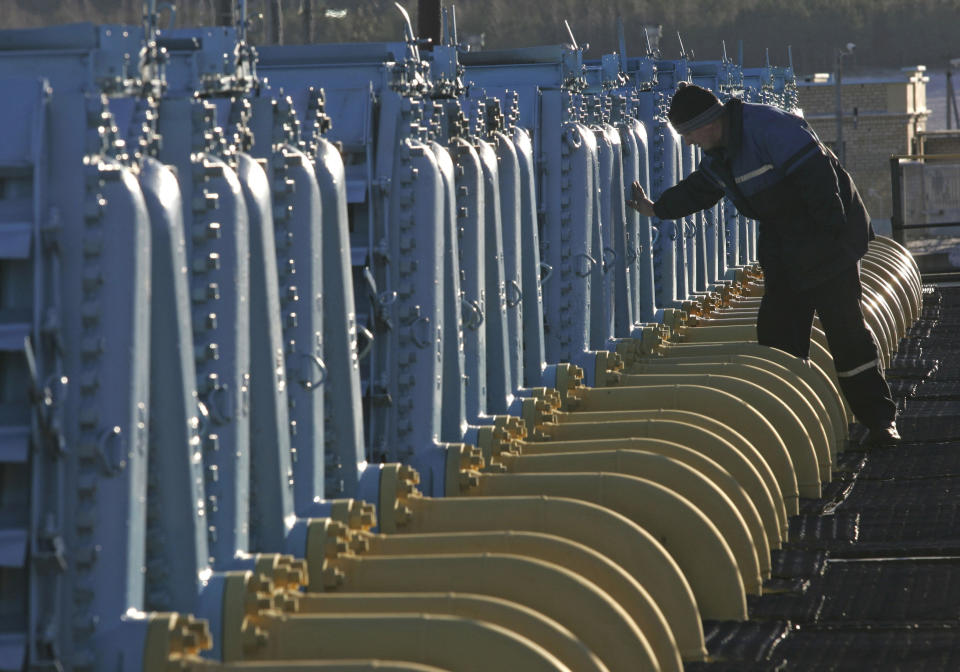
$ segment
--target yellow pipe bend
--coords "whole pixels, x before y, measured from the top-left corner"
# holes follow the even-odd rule
[[[634,439],[637,448],[669,456],[702,470],[701,462],[689,457],[690,453],[715,463],[732,477],[739,487],[743,489],[760,517],[771,548],[779,550],[787,532],[787,516],[782,496],[772,471],[757,451],[743,439],[736,445],[697,421],[697,413],[681,419],[668,419],[659,411],[645,411],[646,419],[588,422],[589,413],[578,414],[584,422],[562,422],[541,424],[538,428],[548,439],[542,442],[525,442],[521,443],[523,454],[539,454],[581,450],[580,446],[593,446],[601,439]],[[745,448],[749,448],[754,456],[747,456]],[[762,475],[754,462],[759,463],[763,469]]]
[[[769,368],[775,372],[785,370],[792,378],[804,381],[812,391],[813,397],[824,406],[833,426],[838,445],[843,443],[848,433],[848,420],[840,392],[825,371],[811,360],[803,360],[783,351],[753,342],[736,342],[727,344],[681,345],[661,348],[661,357],[651,356],[638,361],[685,360],[692,362],[709,361],[741,361],[757,366]]]
[[[780,400],[795,414],[808,435],[817,460],[821,483],[830,482],[832,462],[832,454],[836,452],[836,446],[832,444],[832,436],[828,434],[828,429],[833,430],[828,415],[820,416],[815,408],[797,386],[777,374],[759,367],[737,362],[691,363],[680,361],[671,362],[652,360],[630,366],[629,375],[642,374],[703,374],[723,376],[744,380],[767,391]],[[622,377],[623,384],[630,385],[630,380]],[[794,457],[795,468],[799,461]],[[775,422],[775,426],[782,427]]]
[[[724,418],[724,422],[740,433],[757,448],[775,474],[789,514],[798,513],[798,476],[791,456],[780,435],[768,419],[752,405],[735,395],[715,387],[687,384],[665,384],[640,387],[602,388],[586,388],[578,391],[579,399],[569,404],[574,411],[637,410],[656,408],[672,408],[692,411]],[[819,492],[819,477],[813,480]],[[812,491],[809,486],[804,489],[804,493]]]
[[[682,343],[705,343],[739,341],[757,341],[755,320],[751,325],[714,325],[699,327],[687,327],[678,332],[678,340]]]
[[[180,672],[355,672],[452,672],[436,666],[402,661],[359,659],[346,659],[315,661],[308,662],[267,660],[260,663],[249,662],[225,663],[198,659],[189,661],[177,660],[180,667],[174,668]],[[157,672],[165,672],[172,668],[164,667]],[[143,672],[154,672],[145,668]]]
[[[833,457],[846,438],[846,424],[839,399],[830,399],[829,395],[840,395],[827,378],[807,362],[799,360],[800,364],[795,370],[781,364],[777,358],[732,353],[726,354],[719,353],[713,355],[661,357],[649,357],[637,360],[623,371],[628,372],[642,372],[642,367],[652,366],[693,365],[735,364],[760,369],[785,381],[800,393],[819,419],[824,428]],[[775,353],[796,359],[779,350],[768,349]],[[703,372],[711,372],[709,368],[705,368]]]
[[[507,629],[535,643],[550,652],[570,669],[575,671],[608,672],[602,661],[568,630],[539,612],[514,602],[486,595],[447,592],[443,593],[294,593],[300,614],[425,613],[453,616],[491,623]],[[390,539],[404,539],[403,535],[393,535]],[[679,655],[673,655],[679,662]]]
[[[887,260],[887,266],[898,274],[909,288],[911,302],[913,319],[919,319],[922,308],[923,282],[916,263],[912,258],[908,260],[890,253],[878,247],[874,254],[877,259]]]
[[[919,268],[913,255],[904,247],[891,238],[883,236],[878,236],[868,245],[868,253],[874,253],[884,255],[891,259],[892,265],[902,270],[914,285],[915,297],[919,300],[922,295],[922,280]]]
[[[427,614],[371,614],[301,615],[278,612],[267,612],[254,620],[245,621],[244,626],[248,632],[255,628],[266,635],[255,650],[248,652],[247,660],[304,660],[328,658],[377,658],[418,661],[445,669],[484,672],[494,669],[517,669],[553,672],[570,671],[555,656],[534,643],[501,627],[485,622],[451,616]]]
[[[733,325],[725,326],[687,327],[678,332],[678,343],[683,344],[695,344],[724,343],[738,341],[755,343],[757,338],[755,325]],[[809,357],[825,371],[836,383],[835,369],[824,332],[818,325],[818,319],[815,319],[815,325],[811,330],[811,341]]]
[[[875,247],[871,246],[863,260],[877,265],[893,276],[897,278],[905,290],[909,300],[911,321],[918,319],[922,300],[922,280],[914,265],[889,249],[879,246]]]
[[[885,263],[883,257],[867,254],[861,261],[862,273],[870,273],[888,282],[896,297],[906,327],[910,326],[915,318],[913,314],[913,301],[911,296],[912,288],[907,278],[901,272]]]
[[[865,284],[873,288],[882,299],[889,309],[891,314],[895,321],[895,334],[897,341],[904,336],[909,325],[907,314],[909,309],[899,291],[899,287],[890,274],[866,263],[862,265],[861,276]]]
[[[842,407],[844,421],[840,424],[845,425],[852,421],[852,415],[840,390],[832,357],[827,349],[822,345],[821,340],[826,341],[822,331],[816,325],[812,330],[812,336],[810,346],[810,357],[806,360],[802,360],[789,353],[767,346],[760,345],[756,340],[748,341],[715,342],[691,344],[679,343],[663,344],[658,347],[658,354],[668,357],[690,354],[707,354],[711,352],[740,353],[756,354],[761,357],[768,357],[792,370],[797,371],[797,364],[808,365],[815,370],[822,372],[837,393],[825,399],[838,399]]]
[[[746,591],[752,594],[761,594],[762,580],[770,577],[770,549],[762,522],[754,506],[737,482],[717,464],[679,445],[675,447],[698,457],[703,471],[684,462],[656,452],[638,449],[632,445],[633,439],[587,442],[609,445],[609,450],[600,449],[574,452],[510,455],[502,455],[500,460],[512,474],[590,472],[602,472],[639,477],[665,487],[686,499],[697,508],[715,525],[735,557]],[[736,503],[727,493],[727,489],[738,494]]]
[[[644,634],[653,650],[662,671],[673,670],[679,672],[682,666],[676,642],[662,612],[648,592],[621,567],[605,556],[575,541],[558,536],[526,531],[498,530],[485,532],[431,534],[375,535],[366,536],[369,546],[366,555],[445,555],[469,553],[496,553],[529,557],[558,565],[591,582],[606,593],[623,607]],[[548,650],[558,653],[558,649],[547,646]],[[571,669],[579,669],[579,665],[573,665]]]
[[[282,663],[270,668],[264,668],[270,670],[275,669],[281,672],[308,672],[312,670],[325,671],[332,670],[338,672],[446,672],[442,668],[414,663],[395,661],[373,660],[333,660],[304,665]],[[234,668],[225,667],[222,672],[252,672],[250,667],[245,664]]]
[[[368,535],[369,548],[365,555],[455,555],[467,553],[492,553],[526,557],[554,564],[572,572],[597,586],[621,606],[644,634],[653,651],[661,670],[682,670],[682,664],[676,642],[662,612],[647,591],[621,567],[605,556],[575,541],[552,535],[523,531],[498,530],[485,532],[403,535]],[[559,649],[546,647],[556,654]],[[576,664],[572,669],[580,669]]]
[[[341,556],[335,561],[343,573],[343,583],[335,590],[347,592],[395,592],[399,589],[411,592],[432,592],[454,590],[489,595],[523,604],[553,619],[568,629],[599,657],[611,672],[622,670],[658,670],[657,660],[644,634],[619,604],[592,583],[552,563],[521,556],[485,553],[472,555],[396,556]],[[487,664],[486,669],[526,669],[519,662],[504,666]],[[483,651],[483,647],[473,643],[468,650]]]
[[[876,264],[898,280],[905,292],[909,302],[909,314],[911,322],[919,318],[922,301],[922,280],[915,266],[901,257],[882,247],[871,247],[863,260]]]
[[[620,566],[649,593],[666,618],[684,661],[703,661],[706,655],[700,612],[688,581],[670,554],[651,534],[627,518],[608,509],[582,500],[548,497],[461,497],[433,498],[414,496],[403,500],[411,515],[397,531],[414,534],[500,530],[506,529],[539,532],[570,539],[596,551]]]
[[[701,511],[687,500],[669,489],[646,479],[603,473],[576,473],[572,474],[482,474],[469,494],[473,496],[545,495],[570,497],[597,504],[623,515],[651,533],[664,545],[686,576],[704,618],[723,620],[745,620],[747,616],[744,584],[734,556],[719,530]]]
[[[892,317],[888,315],[885,306],[876,296],[874,291],[868,286],[863,286],[862,311],[869,327],[875,334],[882,363],[885,367],[895,348],[893,331],[894,327]]]

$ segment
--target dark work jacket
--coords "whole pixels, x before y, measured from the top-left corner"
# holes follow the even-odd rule
[[[676,185],[664,191],[653,207],[658,219],[673,220],[712,206],[725,195],[730,198],[740,213],[759,222],[758,259],[768,283],[803,290],[821,283],[854,265],[865,254],[868,241],[874,237],[869,215],[850,176],[802,118],[769,105],[748,103],[733,99],[725,104],[726,147],[704,152],[698,168]]]

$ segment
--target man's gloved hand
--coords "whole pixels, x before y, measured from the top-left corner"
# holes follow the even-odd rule
[[[632,185],[632,198],[625,201],[627,205],[644,216],[651,217],[655,215],[652,201],[647,196],[639,181],[634,181]]]

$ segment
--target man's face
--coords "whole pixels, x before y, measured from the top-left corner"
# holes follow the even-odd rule
[[[696,129],[683,134],[681,136],[686,143],[700,147],[704,150],[709,150],[717,148],[722,144],[723,136],[723,123],[721,118],[707,124]]]

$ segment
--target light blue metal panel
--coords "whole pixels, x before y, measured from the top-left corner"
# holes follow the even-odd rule
[[[397,261],[388,268],[398,299],[389,307],[395,329],[386,335],[390,368],[386,370],[391,397],[395,400],[392,422],[394,434],[380,437],[383,441],[392,443],[397,457],[411,460],[419,469],[424,492],[443,493],[445,475],[445,453],[439,446],[443,336],[443,265],[444,237],[442,212],[443,202],[443,184],[437,160],[429,147],[408,138],[395,150],[392,180],[393,190],[390,206],[391,235],[388,242],[390,258]]]
[[[491,144],[485,140],[477,138],[474,143],[481,165],[485,207],[482,225],[485,238],[485,248],[483,260],[485,267],[485,320],[483,326],[486,330],[486,355],[487,411],[492,414],[504,414],[513,397],[513,386],[509,361],[507,325],[507,301],[503,262],[503,241],[497,153]]]
[[[4,508],[7,517],[4,546],[7,579],[0,590],[0,610],[10,615],[0,647],[5,669],[21,670],[27,660],[55,660],[47,655],[36,655],[37,646],[57,646],[59,619],[65,584],[64,504],[63,421],[62,351],[53,337],[41,338],[40,319],[47,312],[54,327],[60,320],[60,287],[56,273],[57,246],[41,245],[47,203],[50,89],[47,80],[32,77],[4,78],[0,83],[5,95],[0,103],[0,124],[6,133],[0,147],[0,177],[4,185],[0,199],[0,228],[12,231],[2,241],[4,251],[0,263],[0,301],[4,309],[4,331],[23,334],[17,341],[8,343],[0,358],[0,382],[5,392],[3,434]],[[37,631],[42,618],[54,625],[47,633]],[[23,224],[28,227],[27,249],[23,249]],[[21,554],[20,538],[29,543]],[[29,348],[23,339],[29,334]],[[31,404],[29,391],[36,395]]]
[[[262,90],[252,101],[252,116],[250,127],[254,136],[253,152],[263,161],[271,187],[273,228],[269,243],[274,260],[272,273],[275,295],[280,296],[276,321],[278,333],[282,327],[283,345],[273,365],[285,371],[287,401],[289,413],[284,439],[277,444],[288,450],[289,455],[280,459],[292,473],[281,477],[282,482],[294,482],[294,508],[303,516],[315,510],[315,503],[324,497],[325,466],[324,387],[328,374],[324,353],[322,231],[317,225],[323,218],[320,196],[313,161],[292,143],[300,142],[299,125],[287,97],[275,99]]]
[[[15,672],[19,672],[22,668],[26,657],[27,647],[27,638],[25,634],[21,632],[5,632],[0,635],[0,670]]]
[[[147,453],[148,439],[150,324],[150,220],[139,184],[130,169],[106,162],[97,168],[101,197],[107,202],[99,218],[86,217],[80,240],[84,255],[82,274],[101,278],[98,287],[84,286],[79,306],[65,309],[64,324],[78,318],[82,342],[72,379],[80,381],[78,415],[80,430],[77,440],[80,461],[78,472],[78,523],[87,512],[96,521],[89,578],[94,586],[115,586],[115,591],[96,591],[90,610],[105,624],[120,617],[127,609],[143,605],[146,522]],[[94,452],[88,457],[96,466],[84,464],[83,445]],[[95,492],[87,492],[91,476],[97,480]],[[87,185],[94,170],[87,168]],[[65,272],[64,281],[74,283]]]
[[[543,230],[544,260],[555,270],[545,287],[544,316],[548,362],[568,361],[576,363],[589,347],[591,277],[598,262],[594,248],[590,226],[593,221],[595,164],[597,160],[597,148],[593,133],[585,126],[575,123],[548,125],[548,119],[544,119],[543,134],[550,132],[552,139],[543,143],[545,159],[561,169],[549,171],[543,193],[547,203],[547,215]]]
[[[78,315],[69,308],[65,311],[65,325],[78,318],[82,342],[72,378],[79,381],[77,445],[80,453],[77,476],[77,595],[89,586],[112,586],[113,590],[95,590],[89,611],[93,627],[109,628],[130,608],[141,608],[144,602],[145,548],[148,433],[150,328],[150,220],[138,182],[130,169],[105,163],[97,168],[101,197],[107,202],[98,221],[86,216],[82,235],[84,277],[99,276],[99,286],[84,285]],[[81,561],[86,540],[85,521],[91,521],[91,555],[87,568]],[[102,244],[99,255],[90,252]],[[88,166],[87,184],[93,172]]]
[[[682,300],[689,299],[696,290],[697,263],[698,259],[696,249],[698,224],[697,215],[695,214],[683,218],[681,226],[683,235],[678,239],[679,246],[677,251],[678,261],[677,273],[678,277],[678,298]],[[681,179],[687,177],[696,169],[698,162],[696,147],[681,140],[681,154],[682,170]]]
[[[68,576],[72,589],[60,615],[73,638],[63,655],[75,665],[96,659],[91,645],[100,628],[108,628],[128,609],[143,605],[146,515],[147,433],[148,412],[150,245],[149,220],[142,193],[132,173],[117,163],[89,152],[105,140],[103,126],[85,128],[89,119],[108,114],[99,95],[69,94],[57,98],[53,116],[55,156],[51,157],[51,196],[63,207],[61,292],[63,297],[62,324],[64,342],[76,344],[66,350],[64,373],[73,385],[65,403],[66,443],[75,448],[68,458],[64,488],[66,524],[64,538],[73,560]],[[81,142],[66,140],[67,136],[80,136]]]
[[[676,184],[681,173],[680,154],[680,139],[672,127],[666,123],[665,114],[666,96],[661,92],[645,92],[640,95],[639,111],[641,120],[647,129],[650,140],[650,198],[656,200],[665,189]],[[658,320],[660,309],[679,307],[677,299],[676,254],[676,241],[680,232],[679,223],[652,218],[651,225],[655,229],[653,246],[654,278],[657,301],[656,305]]]
[[[250,510],[250,550],[265,552],[282,548],[285,530],[284,522],[293,512],[293,479],[285,354],[281,336],[281,300],[278,280],[271,189],[264,169],[249,155],[241,153],[237,157],[237,174],[243,193],[249,223],[250,399],[251,505]],[[295,285],[287,285],[283,298],[285,312],[293,304],[299,290]],[[318,303],[311,294],[302,297],[310,304]],[[312,181],[312,170],[306,169],[306,177]],[[312,342],[318,341],[320,332],[318,328]],[[304,290],[316,291],[319,283]]]
[[[313,164],[307,156],[289,145],[283,145],[272,158],[274,188],[286,190],[285,200],[278,197],[273,210],[280,216],[277,232],[278,262],[280,267],[282,314],[289,388],[291,429],[290,440],[294,453],[297,509],[306,511],[316,499],[324,496],[325,468],[324,450],[330,448],[325,430],[324,404],[329,375],[325,350],[323,238],[325,208],[321,208],[321,196]],[[334,216],[338,213],[334,200],[331,204]],[[346,321],[346,315],[338,315],[340,323]],[[331,431],[336,432],[337,423],[331,422]],[[290,211],[283,208],[284,203],[291,205]],[[342,394],[341,383],[334,386]]]
[[[192,199],[193,245],[188,244],[195,335],[199,354],[197,365],[198,391],[209,412],[209,422],[201,431],[206,434],[204,459],[207,469],[208,514],[216,529],[215,538],[211,540],[211,552],[217,564],[228,563],[236,551],[249,549],[250,389],[250,364],[249,241],[247,210],[240,183],[235,172],[222,160],[212,155],[198,157],[209,178],[199,195],[195,189]],[[218,255],[219,266],[203,268],[212,255]],[[217,197],[215,201],[206,201],[206,195]],[[217,210],[206,210],[214,202]]]
[[[28,564],[32,544],[38,541],[39,534],[27,534],[40,510],[31,506],[31,497],[39,499],[54,482],[43,477],[58,469],[55,443],[45,436],[44,428],[35,420],[44,386],[52,362],[40,360],[41,371],[33,373],[24,354],[28,337],[33,352],[39,342],[36,322],[46,309],[41,299],[44,282],[39,281],[46,266],[39,253],[41,217],[47,206],[41,201],[46,147],[46,110],[49,93],[46,82],[35,78],[0,79],[4,97],[0,105],[0,125],[4,130],[4,140],[0,145],[0,335],[0,463],[3,521],[0,531],[0,570],[5,578],[0,584],[0,607],[6,630],[0,644],[0,670],[22,670],[37,612],[29,607],[34,593],[56,590],[56,574],[39,585],[38,561]],[[56,510],[64,493],[50,491],[48,505]],[[31,442],[39,448],[30,455]],[[51,521],[61,524],[59,516]]]
[[[143,161],[140,180],[151,221],[152,276],[150,358],[150,416],[149,435],[151,447],[149,466],[147,555],[148,561],[145,608],[160,611],[188,611],[193,608],[198,589],[199,573],[208,567],[207,525],[202,450],[199,432],[200,417],[207,412],[199,406],[194,368],[194,342],[191,328],[186,249],[180,189],[174,173],[156,160],[148,158]]]
[[[627,223],[627,261],[631,264],[633,271],[630,288],[633,319],[639,323],[652,322],[655,318],[655,292],[652,248],[653,238],[650,218],[641,215],[630,207],[625,212]],[[632,183],[639,181],[645,192],[650,194],[649,175],[649,152],[646,128],[639,120],[632,118],[625,118],[619,126],[624,150],[624,180],[625,189],[632,194]]]
[[[590,127],[597,147],[597,160],[593,167],[593,191],[591,195],[594,201],[590,226],[591,245],[595,262],[591,267],[590,331],[590,348],[595,350],[604,349],[613,335],[616,291],[614,286],[616,256],[613,223],[611,219],[611,189],[614,179],[614,150],[611,136],[607,134],[605,124],[596,115]],[[619,149],[619,136],[616,140]],[[618,195],[623,192],[619,188]]]
[[[628,229],[626,208],[624,198],[628,183],[624,178],[625,153],[622,134],[616,125],[609,123],[604,128],[609,139],[613,156],[613,176],[610,184],[606,190],[608,194],[604,201],[609,203],[612,242],[612,266],[609,252],[605,251],[605,273],[609,276],[613,276],[614,312],[613,334],[617,337],[626,337],[630,335],[633,325],[637,319],[632,302],[632,289],[636,283],[636,254],[631,252],[631,244],[635,244],[637,231]],[[618,106],[625,105],[625,101],[611,99],[611,103]]]
[[[498,170],[502,241],[501,245],[503,265],[506,319],[506,357],[504,369],[508,369],[506,383],[508,387],[504,412],[511,402],[514,390],[522,386],[524,349],[523,324],[525,306],[522,282],[522,266],[524,262],[524,249],[522,245],[522,182],[517,149],[512,138],[507,135],[507,129],[491,132],[490,141],[497,155]]]
[[[487,364],[486,349],[487,333],[485,322],[487,313],[486,280],[486,239],[484,228],[486,203],[481,162],[476,149],[465,138],[451,139],[450,148],[456,166],[455,179],[462,297],[461,306],[465,360],[466,411],[469,422],[479,424],[487,411]]]
[[[445,283],[443,303],[444,332],[443,336],[442,411],[440,440],[450,442],[462,441],[467,426],[466,411],[465,361],[462,322],[460,318],[461,301],[456,184],[456,170],[450,152],[436,141],[430,143],[430,148],[437,160],[443,182],[443,229],[444,233],[443,272]]]
[[[522,294],[524,298],[523,323],[524,363],[524,376],[517,382],[528,388],[539,385],[546,365],[544,339],[542,273],[549,272],[540,261],[539,227],[537,219],[536,178],[531,137],[527,130],[518,127],[513,130],[512,138],[517,154],[520,177],[520,249],[522,253]]]
[[[344,165],[339,153],[332,143],[322,138],[316,141],[315,174],[319,185],[323,207],[322,233],[324,306],[323,315],[325,351],[329,382],[324,388],[325,417],[331,425],[325,429],[325,439],[332,466],[327,473],[328,497],[356,493],[361,465],[365,463],[357,327],[351,266]],[[371,347],[368,337],[363,347]]]
[[[226,566],[237,551],[249,548],[249,387],[250,379],[249,318],[249,237],[246,205],[237,175],[224,160],[205,152],[212,141],[214,110],[209,103],[187,99],[166,99],[161,102],[158,129],[164,139],[159,159],[176,167],[183,197],[190,287],[192,324],[195,342],[198,393],[209,413],[199,430],[204,447],[209,543],[215,566]]]

